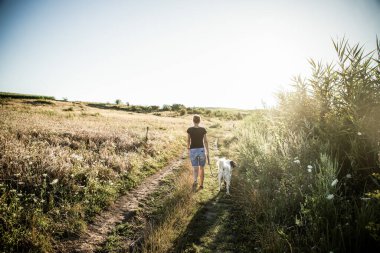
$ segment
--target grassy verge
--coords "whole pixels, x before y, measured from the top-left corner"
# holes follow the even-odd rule
[[[364,53],[363,48],[358,45],[350,46],[346,40],[334,44],[338,54],[337,63],[324,65],[311,60],[312,76],[308,79],[295,79],[295,92],[279,94],[279,106],[262,114],[247,119],[238,132],[237,137],[239,141],[237,147],[240,167],[239,179],[240,183],[238,200],[246,217],[247,232],[253,227],[251,239],[257,241],[258,249],[262,252],[378,252],[380,248],[380,198],[379,194],[380,150],[379,145],[380,135],[377,127],[380,123],[379,63],[374,55]],[[377,53],[380,49],[378,44]]]

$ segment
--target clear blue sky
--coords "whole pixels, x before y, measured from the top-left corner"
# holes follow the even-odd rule
[[[329,61],[335,58],[331,39],[346,37],[353,43],[361,42],[369,50],[375,49],[376,35],[380,36],[380,0],[365,0],[275,1],[221,0],[155,1],[99,0],[0,0],[0,91],[50,95],[60,98],[66,97],[70,100],[113,102],[117,99],[133,104],[158,105],[180,103],[190,106],[213,106],[243,108],[260,108],[263,101],[270,105],[274,104],[274,92],[287,88],[292,76],[300,74],[307,76],[309,72],[308,58]]]

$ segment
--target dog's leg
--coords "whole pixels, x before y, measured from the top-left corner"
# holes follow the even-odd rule
[[[229,192],[230,187],[231,177],[230,175],[226,175],[225,182],[226,182],[227,194],[228,195],[230,195],[230,190]]]
[[[218,175],[219,189],[220,192],[221,190],[222,176],[222,175],[220,172]]]

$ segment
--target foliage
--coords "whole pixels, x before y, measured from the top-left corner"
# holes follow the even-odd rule
[[[0,92],[0,98],[9,98],[32,99],[43,99],[50,100],[54,100],[56,99],[52,96],[33,95],[27,94],[11,93],[7,92]]]
[[[359,44],[352,46],[345,39],[333,43],[339,58],[335,63],[323,64],[310,60],[312,75],[309,79],[294,78],[294,92],[278,94],[279,106],[263,115],[247,118],[238,135],[239,142],[238,149],[242,187],[240,200],[248,218],[250,226],[257,228],[253,235],[263,251],[270,252],[286,251],[301,252],[369,252],[380,248],[378,234],[380,225],[379,180],[371,173],[379,170],[380,161],[378,160],[380,135],[378,128],[380,122],[379,41],[377,50],[367,54]]]

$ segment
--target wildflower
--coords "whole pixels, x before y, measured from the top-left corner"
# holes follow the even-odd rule
[[[314,167],[312,165],[308,165],[307,167],[308,169],[312,169]]]
[[[50,184],[50,185],[54,185],[58,183],[58,179],[54,179]]]
[[[360,132],[358,132],[357,135],[360,136],[363,134]]]
[[[74,178],[74,174],[71,174],[70,177],[73,178]]]
[[[312,169],[308,168],[307,170],[310,174],[312,171]]]
[[[16,195],[19,197],[22,197],[23,195],[24,194],[20,193]]]
[[[89,202],[89,200],[85,200],[84,203],[88,204]]]
[[[33,163],[34,162],[29,162],[29,165],[32,165]]]
[[[300,160],[297,159],[297,160],[292,161],[297,164],[300,164]]]
[[[44,177],[47,177],[47,174],[45,173],[41,175]]]
[[[347,178],[349,179],[352,178],[351,174],[347,174],[346,177]]]
[[[73,154],[72,153],[71,158],[75,159],[79,161],[83,161],[83,157],[79,155]]]
[[[21,181],[19,181],[18,184],[20,185],[24,185],[25,183]]]
[[[41,200],[40,202],[43,203],[46,201],[42,199]]]
[[[338,179],[335,179],[331,184],[332,187],[336,186],[337,182],[338,184]]]
[[[15,193],[18,192],[14,189],[11,189],[10,191],[11,193]]]
[[[334,198],[334,194],[328,194],[326,198],[329,200],[332,200]]]
[[[261,181],[258,179],[254,181],[257,183],[259,183]]]

